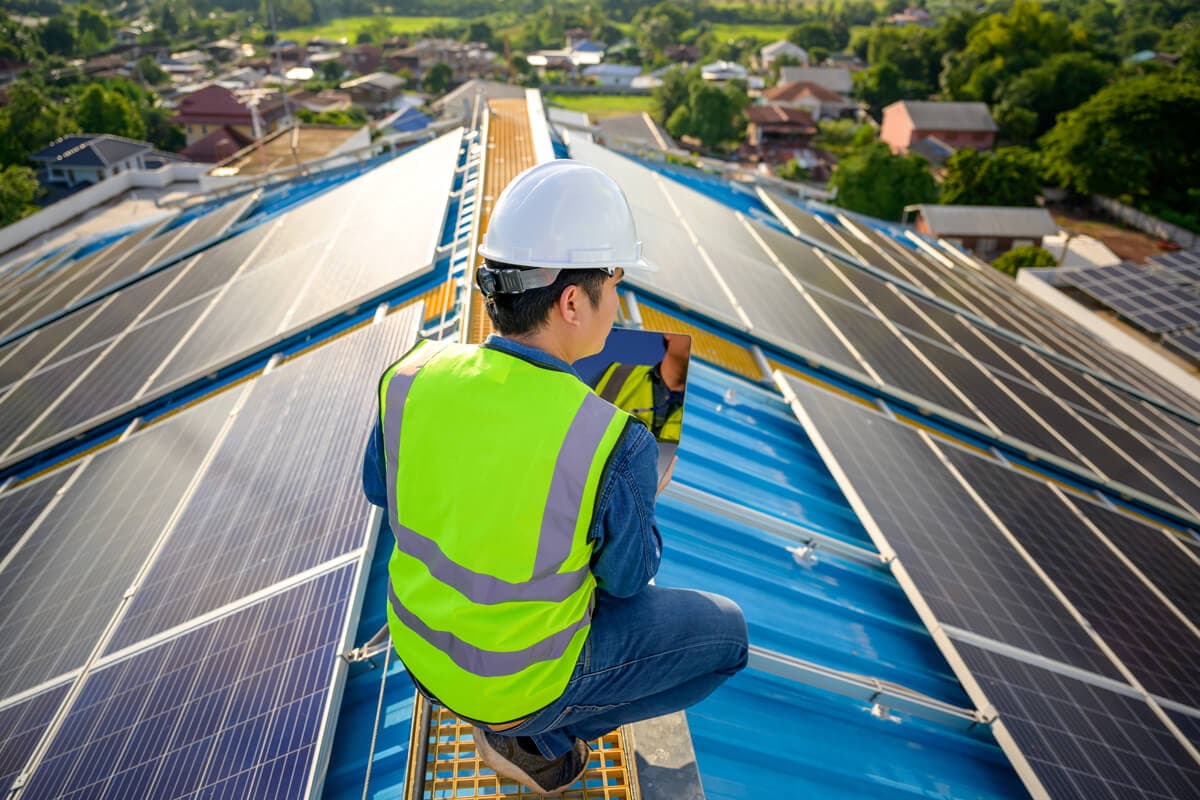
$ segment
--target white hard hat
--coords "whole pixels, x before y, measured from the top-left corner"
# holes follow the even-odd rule
[[[622,268],[628,271],[657,271],[643,256],[631,209],[621,189],[613,179],[597,168],[570,159],[560,159],[543,163],[525,170],[510,182],[497,199],[479,253],[486,259],[515,266],[553,269]]]

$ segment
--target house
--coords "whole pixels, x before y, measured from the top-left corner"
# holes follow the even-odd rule
[[[905,220],[915,213],[914,225],[918,231],[927,235],[948,240],[973,252],[982,259],[990,261],[1014,247],[1026,245],[1042,246],[1043,238],[1059,233],[1059,227],[1046,209],[1039,207],[1020,207],[937,205],[924,204],[905,207]]]
[[[129,45],[136,44],[139,38],[142,34],[142,30],[139,27],[125,26],[116,29],[113,33],[114,42],[119,45]]]
[[[384,134],[408,133],[423,130],[432,123],[432,119],[426,114],[421,111],[417,103],[406,99],[402,107],[378,122],[374,128]]]
[[[363,44],[347,50],[342,53],[338,59],[349,73],[367,75],[377,71],[380,67],[382,60],[382,49],[372,45]]]
[[[723,60],[719,60],[714,62],[701,66],[701,75],[704,80],[716,82],[722,82],[732,80],[746,80],[749,76],[749,71],[738,63]]]
[[[20,60],[7,57],[0,57],[0,84],[6,84],[16,80],[22,74],[31,68],[31,64]]]
[[[858,104],[842,95],[818,84],[806,81],[794,81],[764,90],[763,95],[764,102],[805,110],[815,119],[837,119],[845,117],[853,117],[858,111]]]
[[[595,136],[600,142],[611,145],[623,143],[664,152],[677,149],[677,146],[668,133],[645,112],[638,114],[622,115],[602,118],[595,121]]]
[[[111,54],[92,58],[84,62],[81,69],[84,74],[89,77],[123,77],[129,75],[129,60],[120,55]]]
[[[350,94],[353,103],[372,113],[382,113],[395,110],[399,107],[396,103],[402,96],[406,83],[405,79],[391,73],[375,72],[343,83],[338,87]]]
[[[942,167],[956,149],[943,141],[938,136],[932,135],[921,138],[911,145],[908,152],[923,156],[933,167]]]
[[[326,90],[319,92],[314,92],[303,90],[288,95],[289,99],[295,106],[306,109],[314,113],[322,113],[328,111],[343,111],[349,109],[352,104],[352,98],[349,93],[330,90]]]
[[[87,184],[93,184],[126,171],[138,169],[155,169],[170,161],[183,161],[180,156],[155,150],[151,143],[106,134],[81,134],[62,137],[29,156],[37,171],[39,181],[44,184],[58,184],[70,188]]]
[[[290,170],[319,160],[331,167],[350,157],[345,155],[370,145],[370,130],[365,126],[359,128],[321,125],[298,125],[286,131],[281,131],[257,141],[224,158],[201,178],[201,187],[207,191],[283,170]]]
[[[807,149],[818,130],[813,117],[807,110],[783,105],[749,105],[744,112],[748,121],[746,137],[748,160],[770,163],[782,163],[792,159],[795,151]]]
[[[918,7],[908,7],[904,11],[893,14],[887,19],[887,23],[892,25],[899,26],[917,25],[923,27],[931,27],[934,23],[933,17],[926,9]]]
[[[242,54],[242,46],[240,43],[227,38],[223,38],[204,45],[204,50],[215,59],[219,61],[230,61],[238,57]]]
[[[453,82],[464,81],[481,75],[492,69],[495,56],[485,44],[464,42],[448,39],[421,39],[411,46],[388,54],[389,65],[394,69],[408,69],[415,75],[420,76],[437,63],[446,63],[451,69]]]
[[[935,136],[943,143],[954,149],[969,147],[979,150],[987,150],[993,146],[997,128],[985,103],[967,102],[898,101],[884,108],[880,139],[889,145],[894,152],[900,154],[907,153],[913,144],[923,137]]]
[[[568,40],[568,46],[562,49],[536,51],[528,54],[527,60],[530,65],[542,71],[556,69],[572,72],[579,68],[598,65],[604,60],[605,52],[604,47],[586,38],[581,40]]]
[[[800,81],[815,84],[842,95],[850,95],[853,85],[850,70],[843,67],[801,67],[785,66],[780,69],[779,85]]]
[[[641,66],[603,63],[587,67],[583,71],[584,77],[592,80],[600,86],[615,88],[630,88],[633,80],[640,75],[642,70]]]
[[[280,92],[256,90],[234,91],[216,84],[211,84],[180,98],[177,115],[171,121],[184,126],[188,145],[193,145],[223,127],[229,128],[247,141],[252,141],[270,132],[293,124],[288,106]]]
[[[781,40],[765,46],[759,51],[759,64],[763,70],[770,70],[778,58],[786,56],[794,60],[796,64],[806,66],[810,63],[808,52],[803,48],[787,40]]]
[[[527,91],[522,87],[500,82],[481,79],[473,79],[464,83],[432,103],[431,107],[440,117],[470,119],[477,97],[482,104],[492,99],[524,99]]]
[[[694,63],[699,60],[701,54],[700,49],[697,45],[677,44],[673,44],[665,48],[664,54],[668,60],[677,63],[685,63],[689,64]]]
[[[240,129],[229,126],[219,126],[214,128],[206,135],[185,147],[181,152],[188,160],[203,163],[219,163],[252,144],[255,139],[242,133]]]

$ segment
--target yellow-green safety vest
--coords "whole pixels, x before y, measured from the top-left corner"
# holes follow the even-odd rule
[[[640,420],[653,432],[655,399],[650,374],[653,368],[649,365],[641,365],[614,363],[605,372],[595,388],[597,394]],[[672,410],[667,417],[661,430],[655,433],[656,439],[667,442],[679,442],[681,433],[682,407]]]
[[[504,723],[532,714],[561,697],[589,632],[595,582],[590,570],[592,546],[588,538],[602,475],[629,416],[600,398],[572,374],[539,366],[493,348],[425,341],[382,374],[379,390],[388,490],[388,520],[396,541],[389,565],[388,623],[393,644],[409,672],[436,698],[461,716],[484,723]]]

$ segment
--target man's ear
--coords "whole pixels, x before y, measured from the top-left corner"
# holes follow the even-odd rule
[[[579,319],[579,303],[581,299],[580,286],[573,284],[567,286],[563,291],[559,298],[557,306],[565,322],[570,325],[574,325],[578,323]]]

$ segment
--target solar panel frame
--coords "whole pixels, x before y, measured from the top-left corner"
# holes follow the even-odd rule
[[[8,558],[11,551],[50,504],[72,474],[70,469],[62,469],[26,483],[9,489],[0,494],[0,566]]]
[[[19,701],[0,706],[0,796],[7,797],[67,693],[70,684],[62,683]]]

